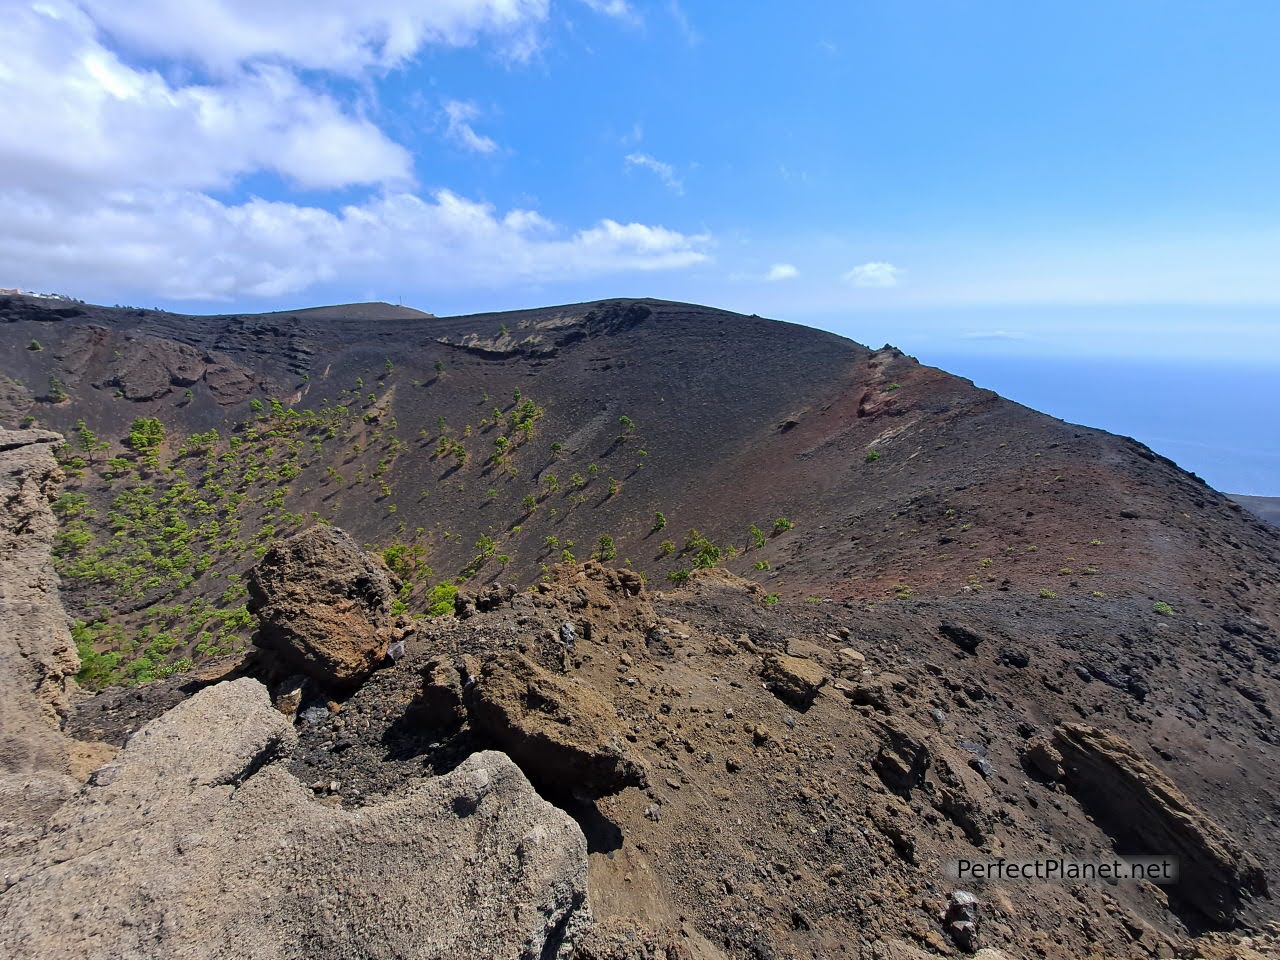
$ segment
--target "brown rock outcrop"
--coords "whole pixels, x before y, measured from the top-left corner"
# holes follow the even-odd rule
[[[626,752],[615,709],[598,695],[573,679],[556,676],[519,654],[509,654],[486,661],[475,684],[467,693],[467,711],[473,727],[500,747],[545,788],[562,794],[596,797],[646,783],[645,772]]]
[[[1181,898],[1218,926],[1233,926],[1245,897],[1267,894],[1266,879],[1260,866],[1214,821],[1197,808],[1165,775],[1137,754],[1129,743],[1113,734],[1085,725],[1065,724],[1055,729],[1053,743],[1062,755],[1067,785],[1123,848],[1139,844],[1141,850],[1121,850],[1155,856],[1172,855],[1179,858],[1181,879],[1176,889]]]
[[[259,619],[257,646],[282,664],[285,673],[299,672],[313,678],[326,689],[341,690],[357,686],[382,662],[391,643],[404,638],[410,629],[407,618],[392,613],[400,584],[379,556],[363,551],[345,532],[332,527],[316,526],[274,546],[250,572],[248,609]]]
[[[249,678],[207,688],[138,732],[116,761],[55,815],[49,833],[27,861],[9,870],[10,885],[0,897],[0,953],[17,960],[80,960],[83,956],[153,958],[237,957],[246,960],[431,957],[565,958],[590,920],[586,899],[586,840],[575,821],[540,798],[510,759],[493,751],[474,754],[449,774],[407,784],[394,800],[352,811],[320,803],[279,761],[290,752],[297,735],[287,719],[271,707],[264,686]]]
[[[771,654],[765,658],[761,673],[766,687],[780,699],[799,710],[806,710],[813,702],[819,689],[825,684],[827,676],[821,665],[809,659],[782,654]]]

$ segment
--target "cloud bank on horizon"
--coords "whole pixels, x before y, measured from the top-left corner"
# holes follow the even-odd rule
[[[924,18],[902,9],[803,1],[787,10],[684,5],[678,0],[308,0],[133,0],[2,0],[6,55],[0,66],[0,283],[109,301],[262,309],[306,299],[405,299],[436,312],[636,293],[695,300],[837,327],[851,315],[988,310],[999,316],[893,328],[952,340],[1062,345],[1080,328],[1045,311],[1158,305],[1255,312],[1237,323],[1253,337],[1249,350],[1280,356],[1280,323],[1256,314],[1280,306],[1280,196],[1269,185],[1280,144],[1280,75],[1265,39],[1280,28],[1280,8],[1249,0],[1227,18],[1188,0],[1173,0],[1160,14],[1092,0],[1051,12],[998,0],[974,14],[938,2]],[[1127,334],[1135,351],[1153,329],[1145,320]]]

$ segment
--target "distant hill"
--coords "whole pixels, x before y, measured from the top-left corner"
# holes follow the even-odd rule
[[[435,315],[410,307],[382,302],[367,302],[304,308],[293,310],[280,311],[273,315],[283,315],[309,318],[318,320],[329,319],[362,320],[431,319]]]
[[[1242,505],[1255,515],[1276,526],[1280,526],[1280,497],[1266,497],[1242,495],[1231,495],[1231,499]]]

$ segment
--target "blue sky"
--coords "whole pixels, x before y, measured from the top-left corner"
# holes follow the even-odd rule
[[[987,384],[1015,395],[1047,376],[1036,363],[1121,359],[1168,375],[1140,380],[1174,407],[1195,360],[1264,380],[1280,373],[1280,74],[1274,52],[1280,9],[1274,2],[1138,0],[1057,4],[907,0],[727,4],[684,0],[365,0],[276,0],[2,1],[0,93],[10,115],[0,134],[0,284],[202,313],[364,299],[398,300],[447,314],[635,294],[690,300],[822,326],[875,345],[888,340],[927,360],[979,359]],[[1227,448],[1189,458],[1216,483],[1280,494],[1270,466],[1213,473],[1233,456]],[[1264,447],[1274,441],[1276,406],[1243,416]],[[1100,426],[1124,427],[1127,391],[1113,388]]]

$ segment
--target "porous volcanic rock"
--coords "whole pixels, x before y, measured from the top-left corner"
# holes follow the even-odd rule
[[[11,422],[15,423],[30,410],[34,402],[34,396],[22,383],[8,376],[0,375],[0,421]]]
[[[1140,843],[1148,855],[1173,855],[1179,858],[1181,879],[1176,889],[1180,896],[1216,925],[1233,926],[1245,898],[1267,894],[1266,878],[1260,866],[1225,830],[1196,807],[1164,774],[1139,756],[1126,740],[1096,728],[1077,724],[1064,724],[1055,729],[1053,743],[1062,755],[1068,787],[1122,845]]]
[[[15,772],[65,766],[65,750],[56,729],[66,713],[79,663],[58,594],[58,580],[50,553],[58,525],[49,504],[62,477],[53,449],[64,441],[59,434],[40,430],[0,431],[0,501],[5,505],[0,517],[0,635],[5,639],[0,649],[0,731],[0,771]]]
[[[0,953],[19,960],[101,957],[170,958],[328,958],[457,957],[549,958],[566,956],[590,920],[586,897],[586,840],[574,820],[538,797],[517,767],[501,753],[477,752],[448,775],[406,784],[394,799],[353,812],[316,799],[278,760],[290,752],[297,735],[287,719],[271,707],[264,686],[248,678],[211,686],[137,732],[123,752],[55,816],[50,830],[28,861],[9,872],[10,887],[0,896]]]
[[[286,672],[303,672],[328,689],[350,689],[365,679],[385,657],[389,645],[409,633],[408,619],[391,613],[400,585],[380,557],[362,550],[346,533],[334,527],[316,526],[274,546],[250,572],[248,610],[258,616],[257,646],[282,664]]]
[[[42,430],[0,431],[0,621],[0,876],[8,872],[9,858],[38,840],[51,813],[77,788],[69,774],[69,746],[58,729],[68,707],[79,660],[69,634],[67,617],[58,596],[58,580],[50,554],[57,525],[49,503],[62,476],[53,452],[63,437]]]
[[[485,661],[476,682],[467,693],[467,709],[471,725],[509,754],[533,779],[545,788],[564,795],[596,797],[616,792],[628,786],[643,786],[648,782],[644,771],[623,748],[624,739],[618,726],[616,710],[599,695],[572,678],[556,676],[516,652]]]

